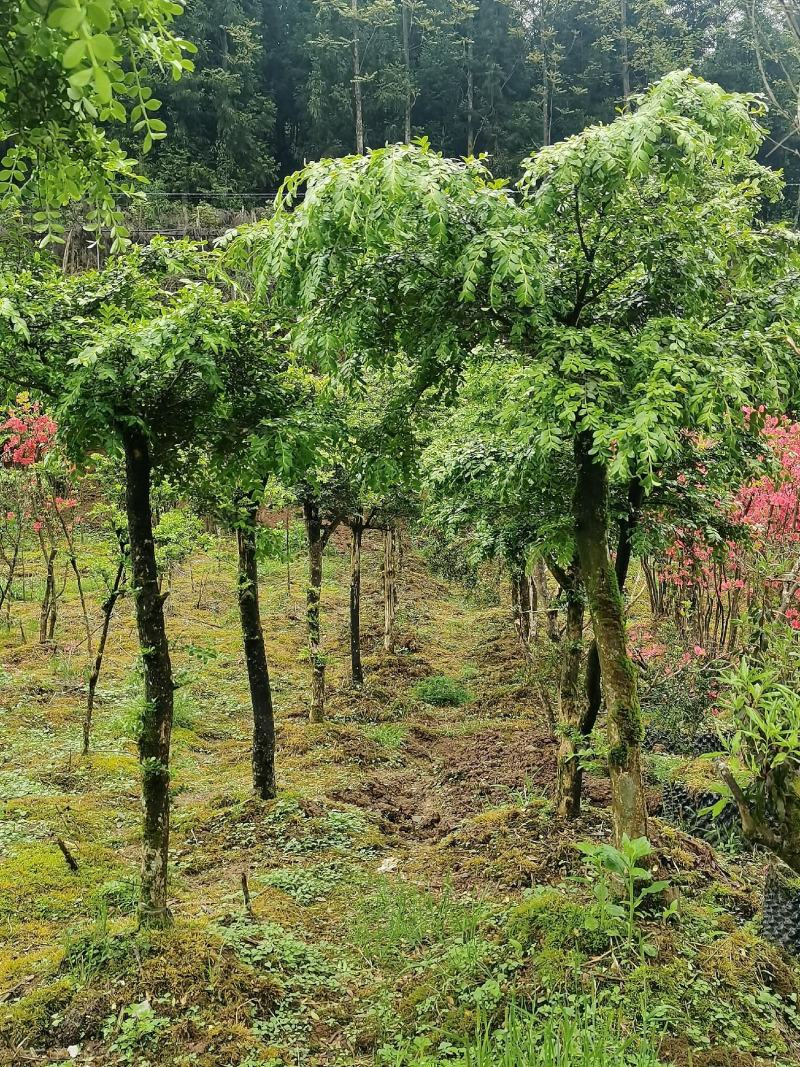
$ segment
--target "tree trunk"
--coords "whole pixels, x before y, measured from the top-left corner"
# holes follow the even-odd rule
[[[253,717],[252,766],[254,792],[263,800],[273,799],[276,795],[275,754],[275,725],[267,658],[260,615],[255,524],[258,510],[256,505],[248,505],[247,526],[237,530],[238,563],[238,601],[245,658],[247,669]]]
[[[55,627],[56,606],[55,561],[57,552],[55,548],[46,551],[42,540],[42,550],[45,557],[46,573],[46,584],[40,612],[40,621],[39,644],[46,644]],[[53,620],[51,627],[51,615]]]
[[[615,563],[615,571],[618,587],[621,594],[624,589],[632,556],[633,535],[639,521],[640,512],[644,497],[644,488],[638,477],[632,477],[628,487],[628,508],[620,523],[618,546]],[[582,730],[587,737],[594,728],[602,702],[601,675],[597,643],[593,639],[587,655],[585,682],[586,710]]]
[[[396,563],[397,535],[395,529],[390,527],[384,531],[383,589],[384,611],[384,648],[386,652],[395,653],[395,621],[398,598],[396,583]]]
[[[325,662],[321,650],[320,606],[321,598],[323,549],[324,549],[322,524],[318,507],[315,502],[306,500],[303,505],[304,517],[306,527],[309,563],[309,584],[307,590],[307,618],[309,653],[311,668],[312,696],[309,718],[313,722],[322,722],[325,716]]]
[[[143,821],[143,840],[139,918],[141,925],[163,926],[172,921],[167,905],[167,882],[169,831],[169,763],[174,691],[172,672],[163,608],[163,598],[159,592],[152,522],[150,493],[152,465],[147,439],[140,430],[127,429],[123,436],[126,466],[126,504],[131,562],[132,586],[135,602],[138,634],[144,672],[145,701],[139,743],[139,753],[142,777]]]
[[[630,94],[630,75],[629,52],[628,21],[628,11],[627,0],[620,0],[620,50],[623,104],[627,104]]]
[[[122,559],[118,566],[113,585],[107,598],[102,607],[103,621],[96,655],[93,668],[88,681],[87,702],[83,726],[83,738],[82,751],[83,755],[88,755],[90,744],[90,737],[96,688],[99,678],[113,611],[115,604],[121,593],[126,564],[126,560]]]
[[[473,53],[474,45],[471,38],[466,43],[466,77],[467,81],[466,88],[467,122],[467,156],[472,156],[474,152],[474,86]]]
[[[618,844],[624,833],[633,839],[647,834],[647,816],[641,769],[641,727],[635,669],[627,653],[623,604],[618,582],[608,549],[608,487],[606,466],[590,454],[592,437],[584,431],[576,438],[575,453],[577,478],[574,502],[576,541],[595,637],[607,704],[612,810],[615,840]]]
[[[350,593],[350,632],[351,676],[353,686],[359,686],[363,685],[363,668],[361,656],[360,623],[361,571],[361,554],[363,527],[363,520],[359,517],[353,517],[350,522],[351,536],[351,570]]]
[[[411,58],[410,47],[411,11],[409,3],[403,0],[402,5],[402,41],[404,68],[404,142],[410,145],[411,139],[412,125],[411,121],[412,103]]]
[[[569,580],[565,593],[567,605],[559,694],[558,730],[560,735],[557,757],[556,806],[558,814],[566,818],[576,818],[580,815],[582,780],[581,753],[583,738],[582,725],[584,714],[583,700],[579,684],[583,650],[584,603],[578,558],[573,560],[568,575]]]
[[[353,84],[356,153],[363,155],[365,150],[364,124],[359,34],[358,17],[358,0],[351,0],[351,11],[353,19],[352,55],[353,65]]]

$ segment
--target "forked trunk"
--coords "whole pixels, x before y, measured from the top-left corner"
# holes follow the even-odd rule
[[[641,507],[644,499],[644,489],[639,479],[635,477],[629,482],[627,500],[627,509],[620,523],[618,546],[614,567],[619,591],[623,593],[633,552],[633,536],[639,521]],[[585,687],[586,709],[582,732],[588,736],[593,731],[602,703],[601,674],[597,643],[594,639],[589,649],[585,671]]]
[[[591,436],[584,432],[576,438],[575,453],[577,478],[574,505],[576,540],[591,615],[606,699],[609,742],[609,763],[615,841],[619,842],[624,833],[633,839],[647,834],[647,814],[641,770],[641,726],[635,669],[627,653],[623,604],[618,582],[608,549],[608,487],[606,466],[591,455]]]
[[[312,695],[309,717],[311,722],[322,722],[325,716],[325,662],[321,648],[320,608],[321,601],[322,567],[324,545],[322,524],[318,505],[314,502],[306,500],[303,506],[306,530],[309,562],[309,583],[307,589],[307,623]]]
[[[238,601],[243,642],[253,714],[252,756],[253,787],[257,796],[264,800],[273,799],[276,795],[275,754],[275,725],[267,658],[260,615],[255,524],[258,506],[252,504],[248,509],[248,524],[237,531],[238,563]]]
[[[361,656],[360,623],[361,575],[361,553],[363,529],[363,520],[357,516],[352,519],[350,524],[351,536],[350,623],[351,678],[353,686],[361,686],[363,682],[363,668]]]
[[[172,671],[163,608],[163,598],[159,592],[152,522],[150,493],[152,465],[147,439],[141,431],[129,428],[123,435],[126,466],[126,506],[129,535],[132,581],[140,649],[143,663],[145,698],[139,743],[139,753],[142,777],[143,835],[139,921],[144,926],[165,926],[172,920],[167,905],[167,879],[169,835],[169,764],[174,692]]]
[[[574,559],[568,573],[569,584],[565,590],[566,602],[566,624],[563,638],[558,717],[559,746],[557,756],[556,808],[559,815],[566,818],[578,818],[581,806],[582,772],[581,759],[583,743],[582,725],[584,716],[584,703],[580,687],[580,676],[583,653],[584,604],[578,560]]]

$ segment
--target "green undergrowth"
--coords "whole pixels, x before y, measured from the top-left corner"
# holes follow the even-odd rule
[[[284,564],[265,566],[261,600],[278,723],[278,800],[257,802],[250,792],[250,712],[235,600],[235,552],[228,542],[174,570],[166,614],[178,680],[172,766],[171,929],[150,933],[136,930],[140,806],[135,739],[141,711],[141,674],[130,598],[122,600],[110,634],[88,758],[79,754],[84,664],[65,636],[82,632],[79,605],[69,582],[62,603],[56,654],[35,645],[36,602],[14,603],[12,629],[0,629],[0,723],[5,743],[0,764],[0,1053],[20,1047],[43,1062],[63,1062],[67,1047],[79,1047],[78,1067],[415,1067],[628,1067],[800,1065],[799,968],[759,937],[757,857],[724,856],[654,820],[653,829],[680,904],[669,918],[663,901],[636,913],[639,934],[628,942],[591,922],[598,901],[576,843],[608,840],[608,814],[591,802],[578,824],[566,826],[553,813],[545,721],[508,615],[493,588],[481,599],[427,572],[412,551],[403,563],[400,655],[386,655],[381,643],[380,542],[364,539],[364,687],[352,689],[347,668],[348,563],[345,546],[332,542],[326,557],[323,612],[330,722],[308,726],[304,561],[293,555],[288,592]],[[648,764],[654,784],[671,776],[681,761],[655,755]],[[592,765],[598,786],[604,741],[600,733]],[[71,872],[56,840],[64,841],[79,866]],[[698,764],[685,773],[705,782],[713,770]],[[101,591],[86,583],[94,619]]]

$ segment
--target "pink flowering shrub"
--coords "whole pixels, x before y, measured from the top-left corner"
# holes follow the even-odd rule
[[[674,539],[658,561],[658,580],[665,607],[683,634],[696,647],[714,651],[733,650],[746,639],[751,623],[762,624],[768,616],[777,612],[795,629],[800,629],[800,424],[786,417],[768,415],[763,407],[742,409],[747,424],[758,430],[767,449],[762,473],[737,489],[728,501],[714,500],[731,534],[723,539],[710,538],[708,528],[687,523],[676,529]],[[680,485],[706,488],[708,469],[699,463],[689,475],[678,475]]]

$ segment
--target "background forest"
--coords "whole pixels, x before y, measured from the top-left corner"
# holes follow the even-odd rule
[[[775,0],[605,0],[533,0],[242,0],[192,0],[177,26],[198,47],[193,74],[153,84],[170,136],[156,147],[144,166],[157,191],[220,203],[223,194],[237,193],[249,208],[305,161],[425,135],[447,156],[488,152],[495,173],[517,177],[520,160],[535,148],[559,140],[597,121],[610,121],[625,99],[670,70],[687,67],[730,90],[772,92],[771,136],[763,151],[772,166],[784,166],[791,184],[800,173],[792,124],[800,75],[796,39],[784,7]],[[788,210],[794,211],[796,188],[787,197]]]

